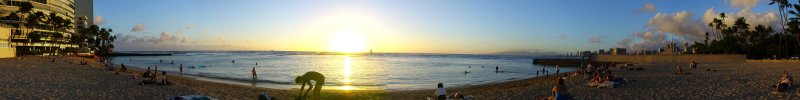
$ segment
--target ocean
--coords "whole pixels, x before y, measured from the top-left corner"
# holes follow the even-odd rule
[[[172,56],[120,56],[111,58],[112,63],[125,65],[140,69],[157,66],[160,71],[166,71],[170,74],[177,76],[181,63],[184,67],[184,75],[202,80],[251,86],[281,89],[287,89],[300,88],[294,82],[295,77],[299,76],[309,71],[316,71],[322,73],[326,77],[324,89],[359,90],[401,90],[432,89],[436,88],[437,83],[443,83],[447,87],[475,85],[514,80],[543,76],[544,72],[536,74],[543,69],[548,70],[550,75],[555,72],[555,66],[534,65],[531,60],[543,57],[459,54],[426,54],[404,53],[381,53],[357,55],[329,55],[312,52],[278,51],[192,51],[160,52],[149,51],[147,52],[127,52],[131,53],[172,53]],[[258,74],[256,81],[251,78],[251,71],[254,66]],[[568,72],[576,70],[572,68],[560,68],[561,72]],[[494,71],[497,66],[501,72]]]

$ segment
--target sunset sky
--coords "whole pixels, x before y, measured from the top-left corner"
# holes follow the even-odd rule
[[[475,0],[290,0],[121,0],[95,0],[95,23],[103,27],[112,28],[119,37],[115,43],[118,51],[204,50],[278,50],[301,51],[353,51],[348,49],[358,48],[362,51],[372,49],[376,52],[458,53],[489,53],[514,50],[569,52],[583,50],[593,50],[620,47],[635,49],[654,49],[669,41],[698,41],[707,29],[708,21],[722,11],[733,17],[746,17],[749,23],[772,25],[777,24],[776,6],[768,4],[768,0],[613,0],[509,0],[497,1]],[[357,43],[364,46],[351,46]]]

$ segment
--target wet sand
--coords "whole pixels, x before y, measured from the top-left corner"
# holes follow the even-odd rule
[[[27,57],[22,60],[14,58],[6,58],[0,59],[0,83],[0,99],[148,99],[165,99],[172,96],[193,95],[206,95],[220,99],[255,99],[259,93],[266,93],[279,99],[293,99],[297,94],[297,90],[285,90],[219,83],[198,80],[191,78],[177,76],[177,73],[168,73],[167,79],[176,84],[171,86],[139,85],[140,79],[132,79],[130,73],[141,74],[140,70],[133,69],[119,73],[106,70],[99,64],[86,58],[70,57]],[[796,84],[786,92],[778,94],[770,94],[773,89],[772,85],[778,80],[784,70],[789,71],[794,78],[800,77],[800,63],[794,62],[748,62],[741,63],[700,64],[699,69],[684,69],[693,74],[679,75],[673,75],[673,69],[675,65],[685,66],[689,64],[666,63],[648,64],[639,64],[633,65],[646,69],[642,71],[614,70],[614,76],[636,80],[613,88],[591,88],[586,85],[587,80],[579,76],[568,77],[565,82],[568,88],[567,92],[581,99],[796,99],[800,98],[795,93],[798,89]],[[457,93],[474,96],[476,100],[497,99],[541,99],[549,95],[549,91],[554,85],[554,76],[546,77],[532,78],[506,82],[448,88],[448,94]],[[334,90],[323,90],[322,98],[331,99],[383,99],[398,100],[421,99],[432,97],[436,83],[431,83],[431,89],[421,90],[398,90],[394,91],[376,90],[358,90],[354,91]],[[90,65],[78,65],[81,60],[90,61]],[[705,71],[705,69],[715,69],[720,70],[713,72]],[[50,62],[50,58],[57,58],[56,62]]]

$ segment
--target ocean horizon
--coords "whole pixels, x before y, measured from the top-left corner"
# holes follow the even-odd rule
[[[326,78],[325,88],[337,90],[402,90],[433,89],[438,82],[444,83],[449,87],[466,86],[509,81],[541,76],[546,74],[540,70],[547,70],[550,74],[554,74],[555,66],[549,66],[532,64],[532,59],[551,59],[555,58],[568,59],[576,59],[568,57],[544,57],[478,54],[446,54],[424,53],[381,53],[346,55],[332,54],[304,51],[124,51],[124,53],[140,53],[144,54],[169,53],[173,56],[119,56],[110,58],[113,64],[124,64],[133,68],[142,69],[158,66],[159,71],[166,71],[170,74],[177,75],[179,71],[177,66],[184,65],[184,75],[202,80],[225,83],[280,89],[290,89],[300,87],[293,82],[295,77],[309,71],[316,71],[324,74]],[[259,76],[256,80],[252,80],[250,70],[255,67]],[[574,68],[561,68],[561,72],[567,72],[574,71]],[[499,72],[495,72],[495,67],[499,67]]]

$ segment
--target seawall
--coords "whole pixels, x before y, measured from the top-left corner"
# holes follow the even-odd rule
[[[742,62],[746,62],[746,55],[740,54],[658,54],[656,55],[594,55],[590,57],[591,61],[612,62],[620,62],[641,63],[664,62],[680,63],[687,62],[695,61],[701,63],[725,63]]]

